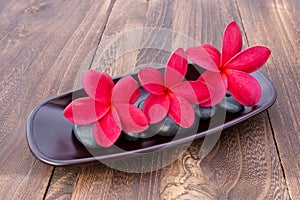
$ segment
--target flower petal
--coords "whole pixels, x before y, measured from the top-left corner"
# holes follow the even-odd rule
[[[206,102],[205,103],[201,103],[200,106],[207,107],[215,105],[221,101],[225,95],[226,94],[227,86],[225,85],[227,81],[226,80],[226,76],[222,76],[222,74],[221,73],[206,71],[198,79],[203,81],[207,84],[209,91],[209,93],[211,98]]]
[[[129,99],[129,104],[133,104],[139,99],[140,95],[140,89],[139,88],[134,91],[134,92],[131,96],[130,101]]]
[[[208,44],[204,44],[203,46],[202,44],[202,49],[203,47],[210,56],[218,67],[220,66],[220,62],[221,56],[220,52],[213,46]]]
[[[75,100],[72,102],[65,108],[63,113],[66,118],[74,124],[81,125],[85,125],[93,123],[102,117],[108,112],[109,108],[109,106],[97,102],[89,97],[83,97],[85,98],[80,98]]]
[[[150,94],[145,101],[142,109],[146,116],[150,124],[154,124],[159,122],[163,120],[166,116],[169,110],[170,103],[168,95],[154,95]]]
[[[118,115],[120,119],[122,127],[122,131],[123,130],[127,132],[136,133],[146,130],[148,127],[148,121],[145,115],[141,110],[134,106],[130,104],[127,104],[119,103],[114,105],[118,113]]]
[[[225,29],[223,37],[222,52],[221,58],[222,60],[221,65],[224,65],[233,57],[239,52],[241,51],[242,47],[242,37],[240,29],[236,22],[232,21],[234,22],[229,23]]]
[[[261,93],[261,89],[260,85],[256,79],[250,75],[244,72],[232,70],[226,70],[228,82],[228,89],[229,91],[236,100],[240,103],[246,106],[252,106],[256,104],[260,99]]]
[[[174,94],[173,95],[169,95],[170,99],[170,108],[168,113],[171,119],[173,120],[179,125],[184,128],[188,128],[191,127],[195,119],[195,115],[194,110],[191,104],[183,98]]]
[[[121,133],[121,125],[120,121],[116,112],[111,109],[106,115],[94,124],[93,129],[93,135],[96,142],[101,146],[105,147],[109,147],[114,144],[119,137]]]
[[[164,83],[164,78],[162,73],[156,69],[147,67],[148,68],[144,68],[139,71],[138,76],[141,84],[145,90],[152,94],[159,95],[164,94],[164,88],[165,90]]]
[[[207,84],[201,80],[196,80],[198,81],[187,81],[183,82],[180,84],[178,84],[172,88],[172,91],[178,96],[180,96],[184,98],[192,104],[198,104],[203,103],[209,100],[210,99],[210,95]]]
[[[183,81],[185,77],[187,71],[188,63],[186,55],[183,49],[182,48],[178,48],[171,56],[168,61],[166,67],[164,76],[165,78],[165,85],[168,87],[170,87],[174,85],[179,82]]]
[[[216,52],[212,47],[212,46],[206,44],[206,45],[197,46],[195,47],[191,47],[186,50],[187,56],[189,60],[195,63],[201,67],[207,70],[215,72],[219,72],[218,66],[216,63],[217,58],[219,53]]]
[[[112,102],[115,103],[133,103],[138,99],[140,92],[139,94],[139,89],[137,81],[132,77],[130,76],[125,76],[125,77],[120,79],[115,85],[113,89],[112,96]]]
[[[251,73],[255,71],[265,64],[265,63],[268,59],[271,53],[271,52],[267,47],[261,46],[254,46],[244,50],[231,59],[226,65],[226,69],[230,69],[237,70],[249,73]]]
[[[94,70],[88,70],[83,76],[82,82],[84,89],[89,96],[97,101],[102,102],[106,102],[106,103],[111,101],[112,87],[113,89],[114,84],[111,78],[108,74],[99,72]]]

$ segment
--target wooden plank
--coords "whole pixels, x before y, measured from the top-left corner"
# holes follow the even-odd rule
[[[67,1],[56,0],[51,2],[39,1],[0,1],[0,28],[1,32],[0,43],[0,123],[0,141],[1,145],[0,158],[0,193],[1,199],[42,199],[46,190],[53,168],[36,160],[30,152],[26,141],[25,130],[27,117],[34,107],[45,99],[57,94],[59,90],[62,91],[71,89],[73,85],[71,79],[77,72],[82,60],[91,49],[98,44],[107,14],[110,2],[76,1]]]
[[[185,199],[237,199],[288,199],[287,190],[284,183],[284,179],[272,135],[267,113],[265,112],[223,133],[217,145],[209,155],[200,161],[195,158],[203,140],[196,140],[189,150],[176,162],[160,170],[148,173],[132,174],[118,171],[101,164],[81,167],[79,171],[71,198],[76,199]],[[92,64],[92,68],[106,71],[113,76],[122,74],[139,67],[150,62],[165,62],[169,54],[162,51],[143,49],[129,52],[125,54],[117,54],[125,50],[125,46],[111,47],[110,51],[104,51],[107,59],[102,58],[103,49],[99,48],[109,46],[111,37],[134,28],[153,26],[166,28],[181,32],[202,43],[210,43],[218,47],[221,47],[221,38],[223,30],[227,23],[234,19],[242,25],[235,1],[203,1],[130,1],[126,2],[116,1],[114,5],[103,36]],[[144,165],[155,165],[159,167],[164,163],[160,163],[161,155],[154,155],[147,160],[134,166],[134,159],[131,164],[125,161],[116,162],[115,165],[132,166],[138,168]],[[154,42],[159,35],[145,35],[135,38],[137,43],[148,45],[145,41]],[[173,48],[179,43],[178,38],[172,38],[171,42],[163,45]],[[59,190],[69,189],[69,182],[61,181]],[[165,153],[171,156],[170,152]]]
[[[50,181],[48,190],[47,190],[45,195],[45,199],[70,199],[73,192],[74,186],[76,183],[77,177],[80,172],[81,167],[69,167],[67,168],[55,168],[55,169]]]
[[[164,168],[162,173],[161,194],[161,199],[195,199],[193,198],[205,199],[289,199],[279,162],[266,113],[263,113],[255,117],[222,133],[218,143],[212,151],[203,159],[197,159],[197,157],[202,141],[195,141],[190,150],[191,154],[187,154],[175,163],[167,168]]]
[[[300,139],[300,128],[299,124],[300,118],[299,112],[300,100],[300,93],[299,80],[300,76],[299,65],[300,65],[299,56],[300,49],[299,44],[299,35],[300,15],[298,11],[300,8],[300,2],[296,0],[282,1],[284,0],[270,1],[249,1],[239,0],[238,4],[241,11],[241,15],[244,20],[244,24],[250,44],[263,44],[271,48],[272,54],[269,62],[263,70],[272,80],[277,90],[278,96],[277,100],[273,107],[269,111],[269,115],[271,122],[286,180],[290,195],[294,199],[299,198],[300,194]]]

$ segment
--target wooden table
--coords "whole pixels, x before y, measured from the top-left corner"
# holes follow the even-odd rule
[[[30,1],[4,0],[0,2],[0,84],[0,199],[222,199],[300,199],[300,141],[299,116],[300,42],[300,0],[201,0],[174,1],[146,0],[126,1],[56,0],[48,1],[34,0]],[[25,131],[27,118],[32,109],[47,98],[66,92],[74,88],[74,79],[79,71],[95,67],[98,49],[108,39],[116,34],[143,27],[157,27],[171,29],[186,35],[201,43],[209,43],[220,48],[222,34],[226,24],[234,20],[242,27],[244,46],[261,45],[268,46],[272,51],[272,55],[262,70],[274,83],[278,94],[277,102],[268,110],[223,132],[214,149],[203,160],[196,160],[193,154],[204,140],[197,140],[177,161],[166,167],[153,172],[132,174],[118,171],[101,164],[69,167],[52,167],[41,162],[32,155],[27,144]],[[138,49],[128,53],[113,63],[114,67],[106,68],[107,72],[113,76],[122,74],[152,60],[167,58]],[[137,37],[137,43],[142,41]]]

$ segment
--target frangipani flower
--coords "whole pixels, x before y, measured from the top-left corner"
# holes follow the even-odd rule
[[[139,71],[138,75],[140,82],[144,89],[150,93],[150,94],[145,101],[143,106],[143,110],[150,124],[158,123],[164,119],[168,114],[170,118],[183,128],[188,128],[193,124],[195,116],[194,110],[191,104],[203,103],[209,99],[209,92],[206,85],[203,81],[184,81],[188,65],[186,55],[183,49],[179,48],[172,54],[167,63],[165,70],[164,75],[159,71],[153,68],[144,68]]]
[[[67,106],[64,111],[64,116],[73,123],[79,125],[85,125],[94,123],[93,128],[93,133],[95,141],[100,145],[104,147],[108,147],[115,143],[115,142],[119,137],[122,130],[133,133],[141,132],[148,128],[148,121],[143,112],[136,107],[132,105],[139,97],[138,83],[130,76],[127,76],[121,79],[115,84],[114,83],[110,76],[105,73],[98,72],[94,70],[89,70],[84,74],[82,83],[85,91],[89,95],[87,97],[76,99]]]
[[[260,85],[255,78],[248,74],[255,71],[265,64],[271,53],[267,47],[261,46],[253,46],[241,51],[242,45],[242,36],[239,28],[236,22],[230,22],[224,31],[222,49],[222,54],[214,47],[208,44],[195,47],[191,47],[187,49],[187,57],[193,62],[208,70],[201,75],[200,79],[206,82],[211,87],[210,90],[212,96],[210,100],[200,105],[201,106],[212,106],[220,102],[226,94],[226,90],[228,90],[238,102],[246,106],[253,106],[259,101],[261,94],[261,89]]]

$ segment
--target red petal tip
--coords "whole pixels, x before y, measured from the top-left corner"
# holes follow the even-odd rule
[[[178,48],[170,57],[167,63],[164,76],[165,84],[168,87],[175,85],[175,84],[184,80],[187,71],[188,65],[188,63],[185,51],[181,48]]]
[[[165,90],[164,83],[164,78],[162,73],[156,69],[148,67],[140,70],[138,74],[138,77],[143,88],[151,94],[160,95],[164,94],[164,88]]]
[[[220,54],[218,50],[212,46],[207,44],[205,44],[205,45],[193,47],[191,47],[186,50],[189,60],[193,62],[207,70],[215,72],[219,72],[218,66],[220,57]]]
[[[87,94],[93,99],[100,102],[110,102],[111,98],[112,90],[114,83],[112,79],[108,74],[96,71],[97,70],[88,70],[83,76],[82,80],[82,84]]]
[[[224,31],[222,47],[221,64],[222,65],[224,65],[233,57],[239,52],[241,51],[242,47],[242,35],[239,27],[235,21],[233,21],[227,25]]]

